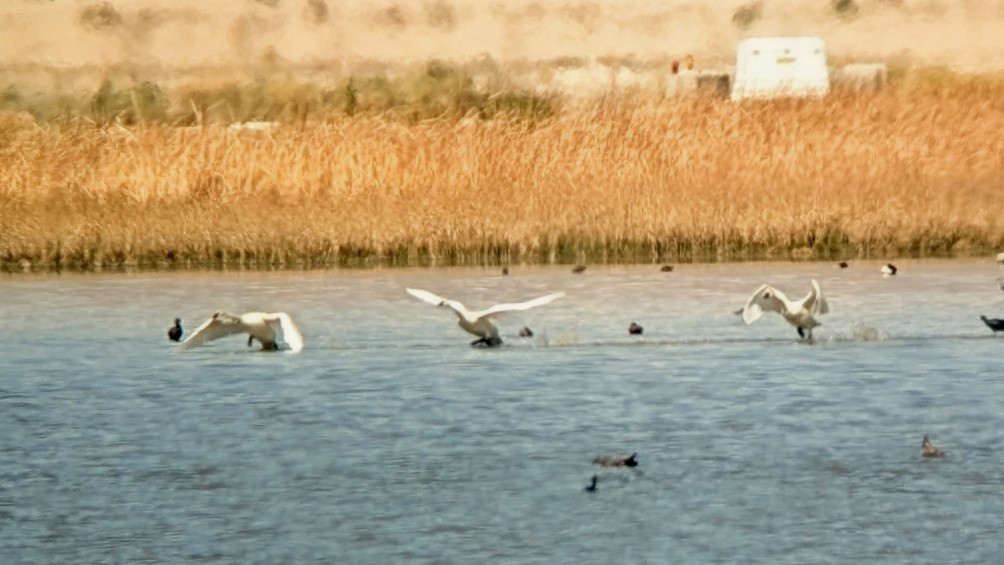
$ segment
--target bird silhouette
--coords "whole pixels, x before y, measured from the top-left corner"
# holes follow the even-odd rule
[[[173,325],[169,328],[167,334],[170,340],[176,342],[180,341],[183,334],[182,321],[180,318],[176,318]]]
[[[944,452],[936,447],[930,440],[928,435],[925,435],[922,441],[922,456],[925,457],[935,458],[944,456]]]

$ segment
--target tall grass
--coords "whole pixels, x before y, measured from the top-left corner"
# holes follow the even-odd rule
[[[1004,244],[1004,90],[994,81],[916,85],[864,96],[836,95],[817,100],[783,100],[739,104],[711,98],[643,99],[617,95],[529,120],[524,114],[499,112],[486,120],[473,114],[414,119],[393,111],[379,113],[311,112],[267,132],[233,131],[213,122],[190,128],[139,122],[132,128],[73,119],[43,126],[22,115],[7,114],[0,126],[0,258],[6,268],[85,268],[231,265],[257,268],[371,264],[497,264],[522,262],[723,260],[790,257],[818,258],[985,253]]]

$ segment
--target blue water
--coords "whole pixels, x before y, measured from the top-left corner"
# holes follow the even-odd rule
[[[416,269],[290,273],[215,273],[16,275],[0,279],[0,563],[697,563],[998,562],[1004,548],[1004,336],[994,337],[977,315],[1004,317],[1004,294],[994,281],[1004,270],[985,260],[901,261],[897,277],[882,278],[878,263],[856,263],[841,271],[830,263],[686,265],[664,274],[656,266],[594,267],[577,276],[564,267],[513,267],[507,278],[494,269]],[[216,309],[288,311],[300,325],[308,344],[299,354],[259,352],[235,336],[183,353],[166,340],[166,327],[179,315],[191,330]],[[567,296],[549,305],[499,321],[506,343],[498,349],[472,348],[450,312],[421,303],[403,292],[406,286],[426,288],[476,307],[564,290]],[[750,327],[733,313],[762,281],[800,298],[817,277],[832,308],[811,345],[798,342],[794,329],[770,312]],[[642,464],[634,469],[601,469],[590,464],[594,456],[634,453]],[[919,444],[926,433],[947,453],[943,459],[922,459]],[[631,320],[646,327],[642,337],[626,334]],[[600,475],[597,493],[582,491],[593,474]],[[515,335],[526,324],[537,333],[532,339]]]

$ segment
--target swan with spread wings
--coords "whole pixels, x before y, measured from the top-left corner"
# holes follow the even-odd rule
[[[188,350],[226,336],[244,333],[248,334],[248,346],[256,339],[261,345],[263,350],[279,350],[300,351],[304,345],[303,337],[299,329],[288,314],[282,312],[274,313],[253,312],[237,315],[217,311],[185,339],[180,345],[181,350]]]
[[[525,302],[497,304],[484,310],[476,311],[469,310],[465,305],[458,301],[444,298],[426,290],[413,288],[406,288],[407,293],[431,305],[449,308],[457,315],[459,326],[466,331],[478,337],[471,345],[484,344],[489,347],[500,345],[502,341],[499,335],[499,330],[493,320],[500,315],[516,311],[522,311],[547,304],[566,295],[562,291],[539,297]]]
[[[817,280],[812,279],[810,292],[803,299],[794,301],[787,298],[785,294],[770,285],[764,284],[760,286],[747,302],[741,313],[746,324],[751,324],[761,317],[763,311],[771,311],[779,313],[789,323],[796,328],[800,337],[807,341],[812,341],[812,329],[820,325],[817,316],[828,313],[829,307],[827,302],[823,295]]]

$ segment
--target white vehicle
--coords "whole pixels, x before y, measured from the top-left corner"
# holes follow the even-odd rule
[[[745,39],[738,45],[736,70],[731,92],[731,100],[736,101],[753,98],[825,96],[831,88],[824,41],[817,37],[762,37]]]

